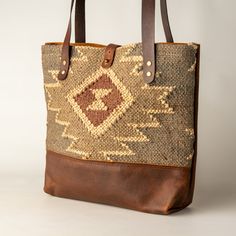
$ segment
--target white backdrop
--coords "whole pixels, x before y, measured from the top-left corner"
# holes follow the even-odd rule
[[[86,235],[107,235],[113,231],[112,235],[138,235],[162,233],[166,235],[198,235],[202,233],[210,235],[222,235],[225,230],[235,230],[232,220],[236,218],[236,123],[236,52],[235,45],[236,39],[235,14],[236,2],[232,0],[168,0],[170,20],[174,38],[176,42],[189,42],[193,41],[201,44],[200,90],[199,115],[199,146],[195,197],[192,206],[182,212],[169,217],[148,215],[127,210],[81,202],[54,198],[48,196],[42,192],[45,157],[46,108],[44,98],[43,81],[41,65],[41,45],[48,41],[63,41],[67,23],[70,4],[70,0],[10,1],[0,0],[0,75],[0,183],[0,235],[72,235],[82,233]],[[88,0],[86,8],[87,26],[87,41],[105,44],[112,43],[122,44],[141,41],[141,0]],[[156,33],[156,41],[165,41],[159,14],[159,4],[157,4]]]

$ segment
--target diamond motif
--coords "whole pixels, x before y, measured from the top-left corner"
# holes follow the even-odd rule
[[[81,85],[74,89],[68,94],[67,99],[72,106],[74,110],[78,115],[81,119],[83,123],[92,135],[97,136],[104,134],[113,123],[123,115],[126,111],[132,104],[134,99],[131,94],[119,80],[115,74],[111,69],[105,69],[101,68],[91,76],[84,80]]]
[[[107,95],[113,91],[112,89],[92,89],[92,92],[95,97],[96,100],[90,105],[85,109],[87,110],[91,110],[104,111],[108,110],[108,108],[105,104],[102,99],[107,96]]]

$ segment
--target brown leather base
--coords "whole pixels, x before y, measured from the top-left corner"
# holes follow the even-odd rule
[[[55,196],[81,200],[112,205],[125,208],[151,213],[168,214],[182,209],[189,205],[192,200],[191,177],[191,169],[183,167],[168,167],[152,165],[133,164],[91,161],[86,161],[71,158],[48,150],[46,160],[46,170],[44,191]]]

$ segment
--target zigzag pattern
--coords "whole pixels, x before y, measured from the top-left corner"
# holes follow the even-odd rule
[[[80,155],[87,157],[91,154],[89,153],[78,150],[73,149],[74,143],[79,139],[74,136],[67,133],[67,130],[70,125],[70,122],[63,120],[62,120],[59,118],[61,110],[61,108],[56,108],[51,106],[52,101],[52,97],[49,90],[51,89],[49,88],[57,88],[61,87],[61,84],[59,82],[57,78],[58,76],[59,70],[49,70],[48,73],[51,74],[51,78],[57,82],[53,83],[46,83],[44,84],[46,93],[47,93],[49,98],[47,108],[48,106],[48,110],[51,111],[56,112],[55,121],[56,123],[61,125],[65,127],[62,134],[62,137],[72,139],[73,141],[69,146],[66,151],[69,151],[74,152]]]
[[[160,113],[168,114],[172,114],[174,113],[173,108],[169,106],[169,105],[166,101],[167,98],[173,91],[176,87],[174,86],[149,86],[146,84],[141,88],[144,90],[148,90],[152,91],[155,90],[163,91],[163,94],[158,97],[157,100],[158,101],[162,104],[163,109],[147,109],[143,110],[145,111],[149,114],[162,114]]]
[[[133,129],[135,134],[129,136],[123,137],[125,136],[119,137],[114,137],[114,139],[119,141],[128,148],[129,148],[127,153],[121,153],[118,155],[122,156],[131,155],[131,152],[133,156],[134,155],[137,154],[133,152],[129,147],[127,143],[132,142],[149,142],[150,140],[141,130],[141,129],[150,128],[157,128],[161,126],[160,122],[154,117],[153,118],[153,114],[161,114],[159,113],[168,114],[172,114],[174,113],[173,108],[169,107],[169,105],[165,100],[168,96],[173,90],[173,88],[171,87],[153,87],[152,91],[153,90],[164,90],[163,95],[162,95],[157,99],[160,101],[164,108],[162,109],[143,109],[143,114],[144,114],[149,117],[152,122],[140,123],[128,123],[127,126],[132,128]],[[116,155],[113,153],[105,153],[108,155]],[[146,88],[146,86],[141,89],[147,89],[148,85]]]
[[[85,56],[83,52],[80,52],[82,51],[78,48],[80,47],[75,46],[75,49],[77,53],[77,56],[71,58],[71,61],[74,62],[82,62],[80,61],[84,62],[88,62],[88,59],[86,55]]]
[[[193,98],[191,95],[194,89],[194,80],[196,64],[196,50],[194,46],[182,45],[171,46],[167,44],[157,44],[158,54],[158,67],[160,71],[156,72],[156,77],[162,77],[151,85],[144,85],[142,77],[143,69],[142,44],[134,44],[117,48],[115,59],[111,68],[101,71],[101,61],[104,56],[104,48],[80,46],[73,46],[73,54],[67,81],[57,81],[58,69],[58,63],[61,53],[61,47],[43,47],[43,66],[45,78],[45,90],[49,113],[48,120],[47,148],[72,157],[89,160],[166,165],[187,166],[191,165],[194,135],[192,110],[187,109],[192,105]],[[95,89],[112,89],[111,93],[104,95],[91,92]],[[182,61],[183,53],[187,57]],[[96,74],[97,70],[101,72]]]

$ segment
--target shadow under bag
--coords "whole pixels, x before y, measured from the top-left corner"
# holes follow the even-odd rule
[[[151,213],[168,214],[185,208],[192,202],[194,185],[197,150],[197,119],[198,97],[199,59],[199,45],[192,43],[174,43],[169,24],[166,0],[160,0],[163,25],[167,43],[155,43],[155,0],[142,0],[142,43],[134,43],[122,46],[114,44],[105,45],[85,43],[85,0],[76,0],[75,29],[75,43],[70,43],[71,33],[71,14],[75,0],[72,0],[70,18],[65,38],[63,43],[47,43],[42,46],[42,56],[45,92],[47,107],[47,146],[45,184],[44,188],[45,192],[55,196],[100,203]]]

